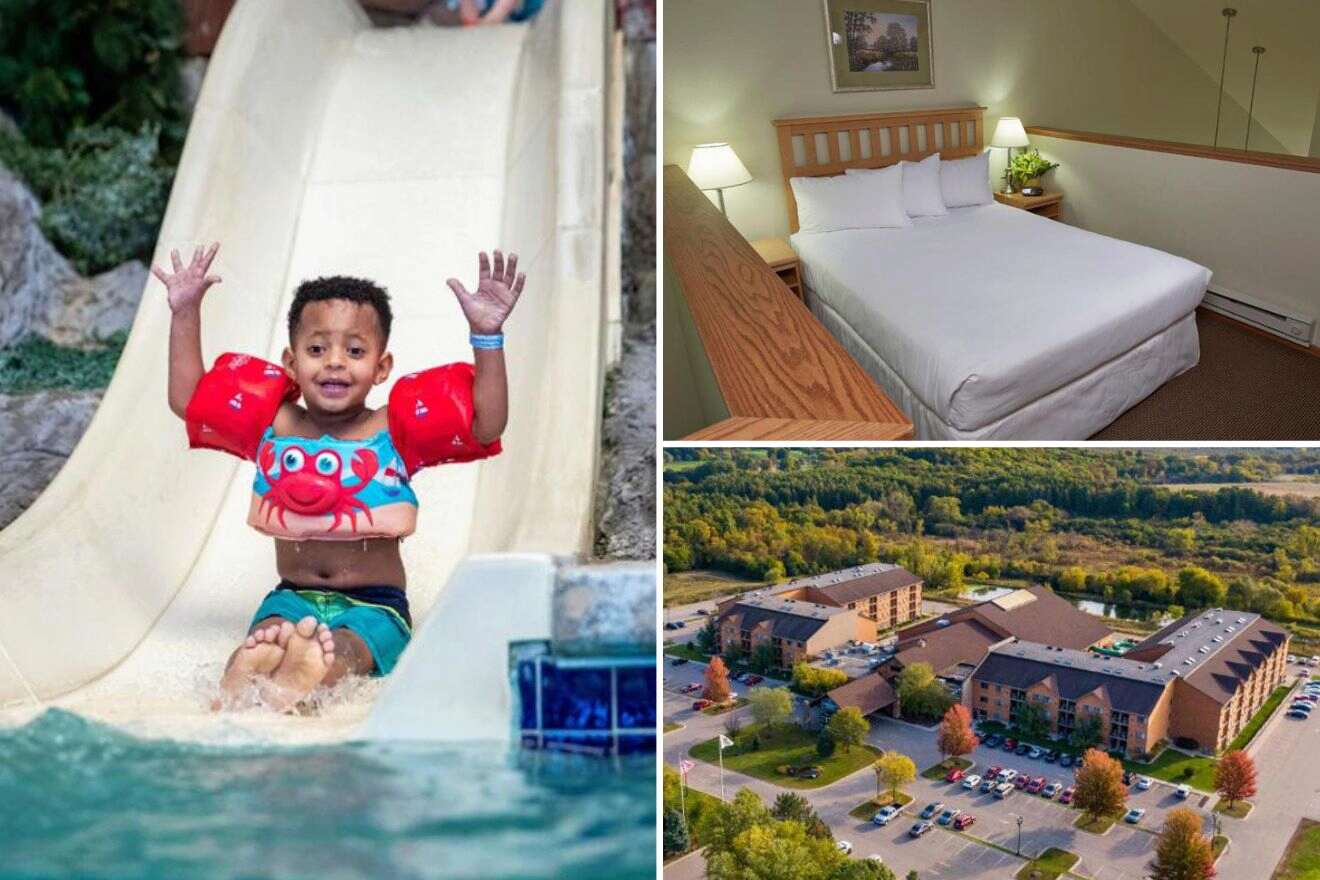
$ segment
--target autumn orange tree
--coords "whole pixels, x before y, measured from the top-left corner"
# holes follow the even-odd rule
[[[1218,762],[1215,773],[1215,788],[1227,800],[1230,809],[1237,800],[1253,797],[1257,792],[1257,773],[1253,759],[1244,750],[1233,750],[1225,753]]]
[[[937,746],[942,758],[963,756],[972,752],[979,744],[979,739],[972,730],[970,715],[966,707],[959,703],[952,706],[945,713],[937,731]]]
[[[1157,838],[1155,857],[1150,866],[1150,877],[1154,880],[1209,880],[1215,873],[1212,843],[1202,831],[1203,821],[1200,815],[1186,807],[1176,807],[1168,812],[1163,828]]]
[[[1121,763],[1098,749],[1088,749],[1083,757],[1081,767],[1077,772],[1073,801],[1076,806],[1084,811],[1091,822],[1100,816],[1113,816],[1122,812],[1126,804],[1127,789],[1122,780],[1123,769]]]
[[[729,684],[727,667],[718,655],[711,659],[704,674],[705,685],[703,691],[703,697],[717,703],[723,703],[729,700],[732,692]]]

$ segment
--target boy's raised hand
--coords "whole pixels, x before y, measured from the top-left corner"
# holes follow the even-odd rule
[[[516,273],[517,254],[510,254],[506,265],[502,251],[494,250],[494,271],[485,251],[479,253],[479,280],[476,290],[470,292],[455,278],[448,279],[447,283],[456,296],[473,332],[480,334],[493,334],[501,332],[502,327],[521,294],[525,280],[525,275]]]
[[[164,283],[167,289],[167,300],[172,311],[177,311],[182,308],[198,306],[209,287],[221,281],[220,277],[207,274],[220,244],[217,242],[204,250],[200,245],[195,250],[191,263],[184,267],[178,250],[171,250],[171,257],[174,273],[168,275],[154,264],[151,269],[152,274]]]

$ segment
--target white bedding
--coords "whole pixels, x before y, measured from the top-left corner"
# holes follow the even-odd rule
[[[912,227],[795,234],[791,240],[802,261],[805,280],[813,293],[874,351],[924,407],[956,433],[975,433],[1114,361],[1188,317],[1199,303],[1210,279],[1209,269],[1167,253],[1095,234],[999,204],[953,209],[944,217],[915,218]],[[1168,379],[1165,369],[1144,395]]]

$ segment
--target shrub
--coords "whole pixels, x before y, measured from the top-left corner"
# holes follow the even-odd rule
[[[14,137],[0,138],[0,159],[23,178],[43,202],[41,225],[47,237],[83,274],[94,274],[133,258],[149,260],[159,230],[175,169],[158,161],[159,129],[146,125],[135,135],[111,128],[95,127],[75,131],[64,149],[34,147]]]
[[[822,730],[817,737],[816,747],[816,751],[819,757],[824,758],[830,757],[835,752],[835,742],[833,738],[827,730]]]
[[[163,128],[172,150],[182,143],[185,128],[179,69],[183,17],[179,0],[134,0],[130,2],[105,2],[101,0],[0,0],[0,104],[11,111],[31,142],[48,147],[61,146],[76,128],[97,123],[136,132],[146,122]]]
[[[103,347],[87,351],[59,346],[39,336],[27,336],[19,342],[0,352],[0,393],[25,393],[50,388],[79,389],[105,388],[109,382],[126,341],[126,333],[120,332],[108,337]]]

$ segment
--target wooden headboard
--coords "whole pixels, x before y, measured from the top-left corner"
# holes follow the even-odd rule
[[[793,177],[838,175],[848,168],[877,168],[891,165],[903,160],[918,161],[938,151],[944,160],[975,156],[984,150],[984,106],[899,112],[780,119],[773,122],[778,132],[782,170],[792,233],[799,230],[797,207],[789,180]]]

